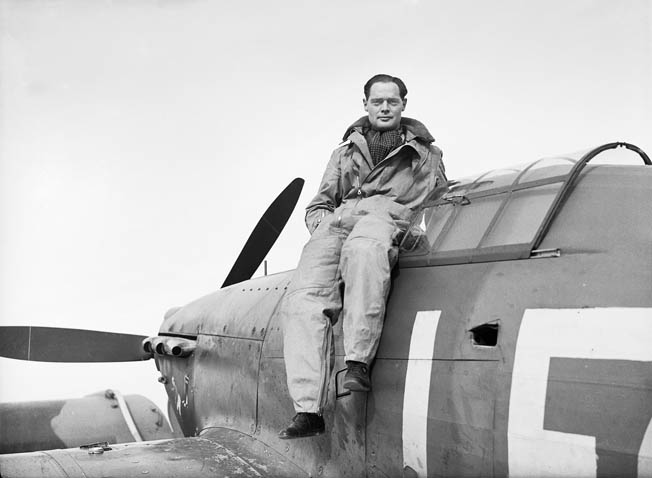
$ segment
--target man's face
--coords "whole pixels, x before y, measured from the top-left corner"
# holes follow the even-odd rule
[[[364,108],[368,113],[369,120],[373,128],[380,131],[385,131],[399,128],[402,113],[404,110],[408,99],[402,100],[400,96],[398,85],[392,82],[376,82],[371,86],[368,99],[363,99]]]

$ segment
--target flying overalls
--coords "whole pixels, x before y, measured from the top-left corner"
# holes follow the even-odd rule
[[[439,148],[431,144],[434,140],[423,124],[408,118],[402,119],[405,142],[374,167],[362,130],[365,117],[347,129],[346,141],[333,152],[317,194],[307,208],[306,223],[313,236],[304,247],[298,266],[280,308],[284,331],[284,350],[288,387],[297,412],[321,413],[325,404],[332,363],[332,328],[343,310],[343,335],[345,359],[369,364],[374,359],[381,336],[392,269],[398,257],[398,241],[422,203],[443,193],[447,186]]]

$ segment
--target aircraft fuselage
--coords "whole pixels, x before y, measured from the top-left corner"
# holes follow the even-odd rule
[[[156,357],[170,400],[186,436],[199,435],[213,428],[228,428],[255,437],[313,476],[645,476],[652,472],[652,258],[652,168],[603,166],[586,168],[537,249],[550,252],[512,260],[457,259],[448,252],[445,263],[433,264],[432,255],[403,255],[395,271],[381,343],[372,370],[373,389],[369,394],[349,393],[340,386],[344,364],[341,322],[335,325],[335,364],[325,413],[326,435],[283,442],[276,436],[294,414],[285,381],[281,328],[276,310],[292,274],[287,272],[236,284],[187,305],[165,320],[160,333],[196,338],[196,352],[184,359],[160,355]]]

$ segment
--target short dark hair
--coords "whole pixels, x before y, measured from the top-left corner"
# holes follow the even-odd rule
[[[405,99],[408,92],[407,88],[405,84],[400,78],[385,74],[378,74],[370,78],[364,86],[364,94],[366,99],[368,99],[372,85],[379,82],[384,83],[394,82],[398,86],[401,99]]]

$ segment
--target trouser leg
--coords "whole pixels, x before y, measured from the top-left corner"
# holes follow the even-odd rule
[[[358,221],[342,247],[341,268],[342,278],[345,284],[344,297],[343,330],[346,359],[369,364],[375,356],[381,336],[385,312],[386,301],[390,286],[391,270],[397,260],[397,248],[393,243],[393,238],[396,228],[390,218],[367,215]]]
[[[300,261],[279,311],[282,315],[284,336],[284,354],[288,387],[296,412],[320,413],[324,406],[327,394],[327,386],[330,375],[332,344],[332,323],[336,321],[341,310],[339,263],[343,237],[335,232],[330,231],[327,224],[322,224],[304,247]]]

